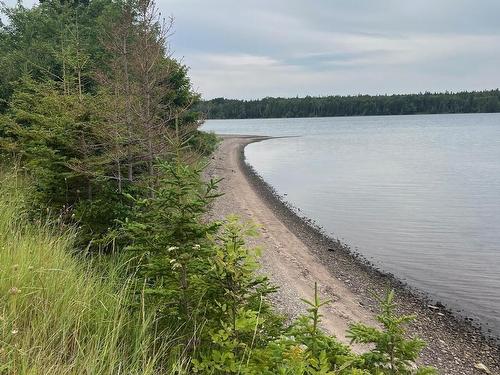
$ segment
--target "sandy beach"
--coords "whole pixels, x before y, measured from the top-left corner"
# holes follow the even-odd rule
[[[349,323],[358,322],[375,325],[376,303],[373,293],[382,294],[390,288],[395,289],[400,313],[417,315],[417,320],[409,331],[422,337],[428,344],[421,357],[422,363],[435,365],[441,374],[484,374],[488,372],[476,368],[478,364],[484,364],[492,374],[500,374],[500,351],[497,343],[482,336],[479,330],[466,321],[455,317],[442,306],[435,306],[390,275],[386,275],[363,262],[345,246],[334,240],[326,237],[309,221],[300,217],[277,197],[273,190],[244,162],[244,147],[250,143],[267,139],[266,137],[246,136],[224,136],[222,141],[207,170],[208,177],[221,177],[220,191],[225,194],[214,203],[211,215],[215,218],[222,218],[230,214],[236,214],[243,219],[252,221],[260,225],[261,235],[256,239],[249,239],[251,245],[259,246],[264,250],[260,261],[262,270],[279,289],[271,301],[278,310],[292,319],[305,311],[301,298],[310,299],[313,295],[314,282],[317,282],[323,299],[333,300],[323,311],[323,328],[347,344],[349,340],[345,336]],[[354,350],[360,353],[364,348],[357,345]]]

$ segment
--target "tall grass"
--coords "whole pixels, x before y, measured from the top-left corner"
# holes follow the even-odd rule
[[[76,232],[70,230],[63,233],[46,223],[37,224],[26,220],[25,213],[29,205],[26,182],[12,174],[2,174],[0,178],[0,374],[150,374],[168,372],[160,365],[168,363],[169,349],[166,344],[167,340],[156,340],[160,335],[155,329],[154,319],[138,309],[130,309],[128,301],[135,288],[132,282],[119,278],[119,266],[108,265],[107,273],[99,274],[88,262],[71,253]]]

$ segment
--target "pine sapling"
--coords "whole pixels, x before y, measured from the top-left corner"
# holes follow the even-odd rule
[[[413,364],[426,344],[423,340],[415,337],[407,338],[406,335],[405,325],[415,320],[415,316],[403,315],[400,316],[395,313],[394,291],[390,290],[384,298],[378,298],[380,305],[380,313],[377,317],[378,322],[382,325],[382,329],[367,326],[361,323],[352,324],[348,332],[348,336],[353,343],[373,344],[375,347],[369,352],[362,354],[367,369],[376,374],[400,374],[405,375],[416,374],[420,375],[425,374],[436,374],[435,369],[427,367],[418,368]]]

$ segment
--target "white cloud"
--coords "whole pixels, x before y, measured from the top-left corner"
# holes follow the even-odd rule
[[[499,56],[498,51],[491,46],[500,45],[500,35],[443,35],[419,34],[396,38],[389,38],[332,33],[323,46],[319,47],[318,38],[312,52],[282,53],[280,57],[245,54],[218,53],[197,53],[193,50],[185,60],[191,67],[191,74],[196,87],[208,98],[221,96],[251,98],[280,95],[281,96],[341,94],[411,92],[494,88],[500,84],[495,72]],[[481,59],[473,67],[468,64],[469,59],[475,61],[480,55]]]
[[[228,68],[249,67],[265,67],[274,66],[280,63],[276,60],[267,56],[258,56],[246,54],[202,54],[200,55],[195,55],[196,59],[201,62],[202,61],[210,65],[214,68],[224,69]]]

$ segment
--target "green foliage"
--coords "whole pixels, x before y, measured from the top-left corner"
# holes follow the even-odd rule
[[[211,284],[211,297],[219,308],[218,315],[223,321],[231,325],[237,335],[237,319],[248,309],[253,311],[262,309],[262,298],[275,290],[269,284],[266,276],[258,276],[256,272],[258,267],[257,260],[260,249],[250,249],[245,246],[245,238],[249,236],[256,236],[257,232],[255,226],[248,224],[241,224],[237,217],[231,216],[227,220],[221,230],[213,241],[212,253],[208,259],[210,270],[207,276]]]
[[[117,218],[123,218],[128,209],[116,191],[115,183],[108,178],[109,171],[106,167],[109,163],[103,153],[102,138],[96,131],[99,121],[93,98],[87,95],[67,95],[62,92],[58,85],[51,82],[39,83],[26,75],[19,83],[14,93],[7,113],[0,117],[0,152],[14,156],[32,176],[35,182],[35,204],[44,210],[48,208],[63,221],[67,223],[78,223],[83,226],[82,239],[98,238],[107,232]]]
[[[354,116],[375,115],[395,115],[418,114],[500,112],[500,90],[495,90],[478,92],[438,93],[425,93],[402,95],[387,95],[371,96],[367,95],[349,96],[336,96],[293,98],[268,97],[258,100],[243,100],[219,98],[201,102],[196,106],[196,110],[202,112],[208,119],[253,118],[283,118],[306,117]]]
[[[166,38],[152,2],[119,3],[108,0],[96,0],[88,2],[69,2],[47,1],[28,9],[19,4],[11,8],[3,7],[2,11],[9,21],[0,27],[0,36],[2,76],[0,80],[0,151],[1,157],[20,161],[33,177],[36,185],[36,206],[44,211],[47,207],[63,224],[76,224],[82,228],[79,238],[81,248],[92,242],[94,248],[105,249],[113,239],[113,233],[129,213],[131,202],[123,198],[125,193],[139,197],[147,196],[157,180],[153,165],[157,159],[164,160],[170,158],[172,138],[183,137],[195,154],[206,155],[214,149],[216,140],[197,131],[200,115],[189,109],[200,97],[192,90],[186,67],[165,53]],[[155,69],[144,72],[143,66],[154,66]],[[121,51],[125,42],[126,52]]]
[[[212,254],[207,260],[209,265],[207,292],[209,299],[207,319],[205,331],[209,333],[204,348],[200,349],[200,357],[193,359],[194,370],[201,373],[237,373],[241,371],[248,374],[253,351],[263,347],[281,333],[282,325],[282,319],[274,313],[264,298],[275,290],[269,284],[267,278],[256,274],[259,249],[252,249],[245,246],[245,236],[256,236],[256,227],[247,223],[243,224],[234,216],[228,218],[224,225],[218,233],[212,240]]]
[[[202,373],[224,374],[249,373],[252,351],[266,344],[273,337],[273,333],[278,333],[281,326],[281,320],[271,311],[269,306],[264,300],[265,296],[274,290],[269,286],[266,277],[256,275],[258,249],[250,249],[245,246],[244,236],[253,236],[257,233],[254,226],[247,224],[241,224],[236,217],[230,217],[215,237],[212,238],[212,254],[208,259],[209,269],[207,276],[211,305],[207,316],[206,331],[208,331],[205,347],[200,350],[199,358],[193,358],[194,371]]]
[[[219,143],[219,139],[214,133],[210,133],[199,131],[197,131],[194,135],[189,141],[191,148],[200,154],[204,156],[208,156],[212,154],[216,149]]]
[[[427,367],[421,368],[416,368],[414,364],[421,350],[425,347],[425,343],[420,339],[416,338],[406,339],[404,326],[416,318],[413,316],[399,316],[395,315],[394,290],[387,293],[384,299],[380,299],[381,313],[377,316],[377,320],[381,323],[383,330],[361,324],[360,323],[352,325],[349,331],[349,336],[355,343],[375,344],[374,349],[362,355],[362,357],[368,369],[374,374],[436,374],[435,370]]]
[[[91,90],[95,88],[96,83],[91,72],[98,67],[102,66],[106,56],[104,48],[100,40],[105,25],[113,22],[119,15],[118,3],[104,0],[96,0],[83,4],[70,4],[69,2],[47,1],[30,8],[26,8],[20,3],[12,7],[2,7],[2,13],[7,18],[7,22],[0,26],[0,44],[2,52],[0,63],[2,74],[0,81],[0,111],[7,108],[7,104],[16,87],[16,82],[24,75],[28,74],[38,81],[56,80],[64,83],[67,89],[76,92],[78,69],[85,91]]]
[[[73,244],[76,234],[73,230],[61,232],[46,223],[34,223],[29,221],[26,214],[30,207],[30,181],[15,174],[0,175],[0,307],[0,374],[114,374],[118,373],[137,374],[156,374],[166,367],[167,359],[172,356],[165,333],[157,331],[153,315],[129,309],[129,298],[141,285],[123,277],[123,263],[119,261],[106,261],[95,258],[92,262],[73,253]],[[97,273],[94,266],[99,260],[103,273]]]
[[[331,302],[330,300],[322,301],[320,300],[318,292],[317,283],[315,283],[314,293],[314,297],[313,301],[309,301],[304,299],[302,301],[309,305],[308,311],[310,316],[306,316],[299,328],[298,332],[302,333],[301,336],[305,338],[307,337],[309,342],[307,345],[313,355],[318,356],[320,352],[325,349],[319,347],[320,330],[319,327],[320,320],[322,316],[319,312],[320,308],[325,305]],[[300,331],[301,328],[304,331],[300,332]]]
[[[24,77],[19,83],[11,101],[9,111],[2,119],[0,126],[0,133],[2,140],[3,151],[9,151],[17,156],[24,162],[24,166],[33,174],[38,185],[38,193],[42,195],[43,202],[50,202],[54,207],[61,208],[64,203],[70,200],[66,198],[69,193],[69,186],[74,184],[72,175],[67,165],[71,159],[81,157],[74,146],[77,141],[80,129],[89,125],[88,109],[73,96],[64,96],[60,94],[53,84],[49,82],[41,84],[34,81],[29,77]]]
[[[161,178],[158,184],[159,188],[151,191],[150,197],[139,199],[134,199],[134,211],[131,218],[124,222],[124,232],[130,244],[126,249],[134,258],[139,266],[138,276],[144,280],[145,288],[144,292],[153,307],[157,308],[164,322],[180,321],[184,331],[190,330],[196,322],[196,313],[203,314],[203,309],[197,308],[205,294],[205,276],[209,269],[208,259],[211,243],[207,237],[218,229],[219,222],[205,223],[202,219],[210,202],[218,196],[215,192],[217,181],[211,181],[203,186],[200,177],[200,169],[174,161],[160,163],[158,167]]]
[[[348,347],[340,343],[334,338],[327,335],[318,328],[321,316],[318,309],[326,303],[320,301],[316,289],[314,301],[305,301],[309,306],[309,314],[300,318],[287,330],[279,323],[273,323],[275,333],[270,335],[269,324],[265,322],[271,317],[272,313],[264,311],[262,302],[257,310],[249,305],[245,309],[245,303],[241,303],[236,310],[237,319],[231,324],[224,323],[221,328],[212,332],[210,336],[212,349],[208,352],[202,352],[201,358],[193,360],[194,370],[201,373],[224,374],[238,373],[245,374],[291,374],[295,375],[340,374],[369,374],[359,366],[363,363]]]
[[[313,374],[321,370],[326,366],[329,370],[338,367],[348,368],[355,362],[355,358],[348,347],[340,343],[334,338],[325,334],[319,327],[322,316],[319,311],[321,307],[331,302],[329,301],[320,301],[317,285],[315,282],[314,296],[312,301],[304,300],[302,301],[308,305],[308,315],[299,318],[292,327],[290,332],[292,336],[307,348],[305,352],[307,356],[308,364],[307,368],[310,373]]]
[[[353,354],[349,347],[338,342],[335,338],[325,334],[319,327],[321,320],[320,308],[329,302],[320,300],[316,285],[313,301],[303,300],[309,306],[307,315],[301,317],[287,330],[282,328],[281,332],[264,340],[259,341],[258,337],[265,320],[261,316],[261,310],[248,310],[243,314],[244,308],[238,310],[239,317],[235,325],[227,324],[211,334],[213,350],[202,354],[200,359],[193,359],[194,370],[202,373],[223,374],[237,373],[246,374],[305,374],[309,375],[326,374],[392,375],[397,374],[436,374],[435,369],[428,367],[417,367],[414,363],[425,343],[416,338],[406,339],[402,325],[409,323],[413,318],[407,316],[399,317],[394,315],[393,292],[388,293],[384,300],[380,300],[382,312],[378,318],[384,329],[383,331],[360,324],[353,324],[349,333],[354,342],[374,345],[373,348],[360,355]],[[244,336],[252,332],[252,326],[254,335],[250,343]]]

